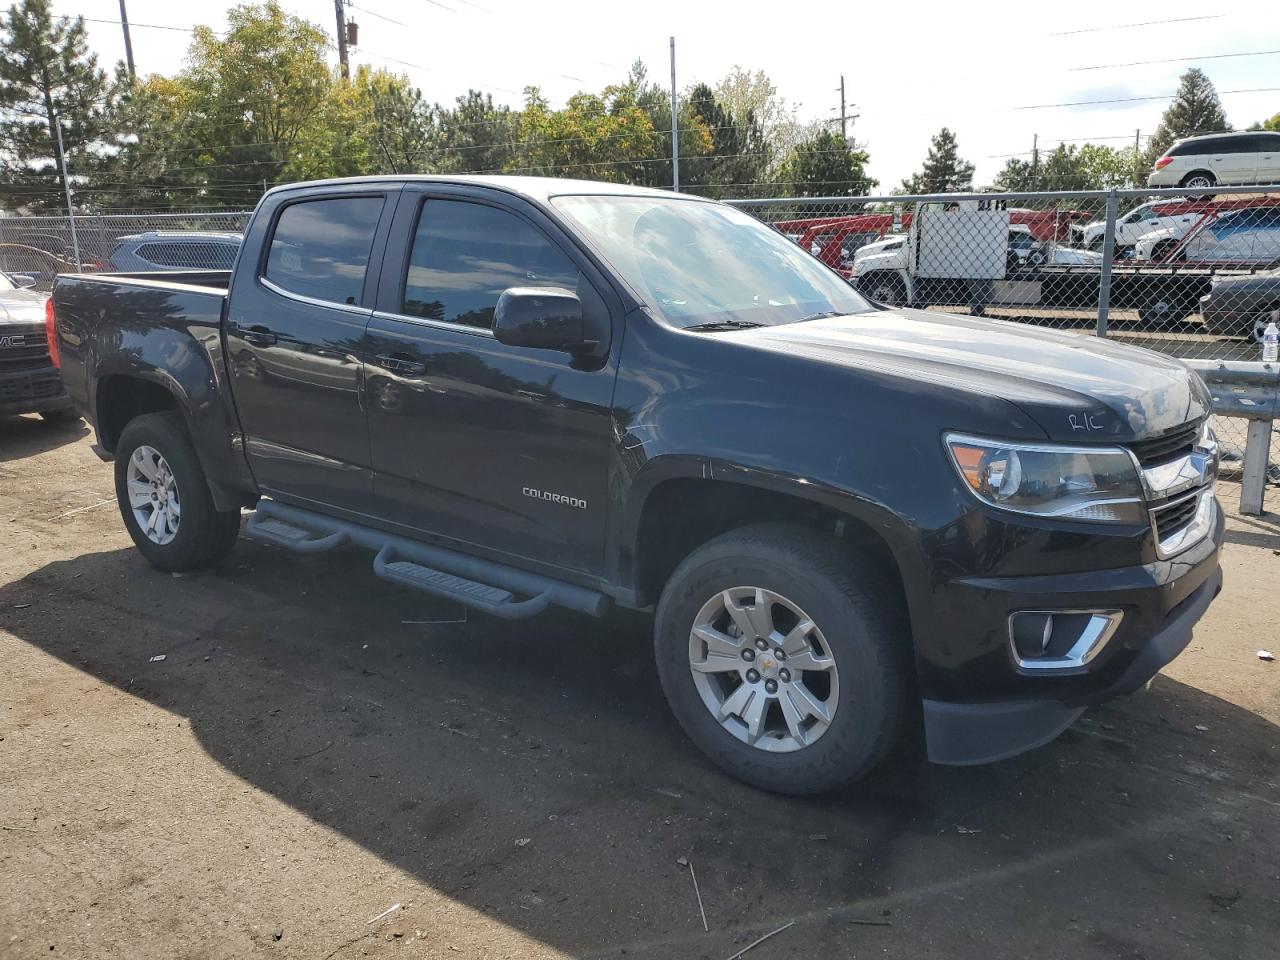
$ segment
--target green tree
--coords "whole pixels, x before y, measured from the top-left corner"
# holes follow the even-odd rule
[[[563,110],[552,110],[535,86],[526,89],[526,104],[518,119],[518,137],[522,145],[518,167],[540,175],[575,176],[601,180],[626,181],[630,161],[650,148],[654,138],[654,131],[648,115],[635,101],[634,89],[628,85],[606,87],[600,94],[580,93],[571,96]]]
[[[275,0],[263,4],[235,6],[228,14],[228,33],[222,38],[206,27],[196,27],[182,70],[175,77],[147,77],[136,86],[122,114],[133,136],[113,160],[113,181],[121,185],[121,203],[133,196],[132,205],[251,207],[269,185],[293,179],[369,172],[376,161],[373,153],[372,108],[359,78],[340,81],[328,63],[328,37],[319,26],[285,13]]]
[[[1042,190],[1075,190],[1108,189],[1127,185],[1131,182],[1134,168],[1134,148],[1118,149],[1102,145],[1086,143],[1082,145],[1061,144],[1035,160],[1012,157],[995,177],[994,185],[1002,190],[1020,192]]]
[[[778,176],[787,196],[804,197],[831,195],[865,196],[878,182],[867,177],[865,167],[870,158],[864,150],[856,149],[837,133],[824,130],[796,145],[781,167]]]
[[[653,131],[648,149],[633,156],[622,179],[635,184],[656,187],[670,187],[673,183],[670,92],[668,88],[648,81],[646,66],[638,58],[633,64],[626,84],[637,105],[646,113]],[[682,186],[688,182],[690,164],[695,158],[707,155],[714,149],[712,134],[704,120],[696,111],[689,94],[677,96],[677,123]]]
[[[959,158],[957,137],[949,128],[944,127],[932,138],[930,147],[921,171],[902,181],[902,193],[926,193],[963,192],[971,189],[975,165]]]
[[[1280,113],[1277,113],[1266,120],[1258,122],[1254,122],[1248,129],[1253,130],[1280,132]]]
[[[495,105],[491,95],[470,89],[465,95],[456,98],[455,107],[448,109],[437,107],[441,150],[440,167],[442,172],[465,173],[494,173],[510,168],[519,158],[516,138],[519,116],[508,107]]]
[[[1214,86],[1205,73],[1198,68],[1192,67],[1181,76],[1179,88],[1169,106],[1164,112],[1157,128],[1147,146],[1145,167],[1153,164],[1176,139],[1197,134],[1231,131],[1219,97]]]
[[[690,157],[687,163],[682,157],[681,174],[682,189],[686,186],[708,195],[729,196],[741,191],[744,186],[753,185],[765,177],[770,163],[771,153],[762,128],[749,107],[739,116],[734,114],[722,103],[709,86],[699,83],[690,89],[688,97],[691,114],[705,133],[708,149],[706,153]]]
[[[362,67],[357,76],[357,81],[367,84],[377,151],[387,170],[393,173],[426,172],[439,168],[441,148],[438,109],[426,103],[420,90],[412,86],[407,78],[382,71],[369,73]]]
[[[0,161],[0,203],[10,207],[35,210],[65,206],[57,124],[60,117],[68,171],[72,178],[98,170],[111,139],[112,119],[120,89],[120,81],[109,77],[89,51],[83,18],[53,18],[48,0],[25,0],[10,7],[0,24]]]
[[[716,99],[726,112],[742,123],[749,115],[758,127],[767,149],[769,157],[765,174],[772,177],[800,143],[813,137],[822,128],[818,125],[802,123],[798,117],[798,108],[779,95],[776,86],[762,70],[749,71],[736,64],[714,89]]]

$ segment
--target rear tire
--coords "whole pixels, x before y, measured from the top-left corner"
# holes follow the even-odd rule
[[[817,794],[862,777],[884,758],[898,740],[912,705],[910,634],[898,592],[869,561],[833,539],[791,525],[770,523],[740,529],[713,539],[686,558],[668,580],[659,602],[655,624],[655,652],[659,675],[670,706],[685,732],[712,761],[735,777],[762,789],[793,795]],[[753,729],[751,714],[760,701],[765,704]]]
[[[203,469],[179,415],[172,412],[146,414],[129,422],[122,432],[115,451],[115,478],[117,499],[124,523],[136,546],[152,565],[167,572],[189,572],[210,566],[228,554],[239,536],[240,510],[217,511]]]
[[[1165,329],[1181,322],[1196,311],[1196,302],[1184,294],[1176,293],[1169,294],[1151,293],[1138,307],[1139,320],[1146,329]]]
[[[1210,189],[1218,185],[1214,174],[1208,171],[1194,171],[1186,175],[1180,182],[1178,186],[1189,188],[1195,188]]]

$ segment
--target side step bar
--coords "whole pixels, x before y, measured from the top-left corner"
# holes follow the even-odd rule
[[[611,602],[605,594],[490,561],[478,559],[449,549],[420,542],[264,498],[246,523],[245,533],[253,539],[304,554],[318,553],[350,543],[376,551],[373,567],[375,574],[390,582],[426,592],[505,619],[529,617],[542,612],[552,604],[599,617],[607,611]]]

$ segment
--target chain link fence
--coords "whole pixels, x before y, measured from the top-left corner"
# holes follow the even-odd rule
[[[1013,194],[962,194],[738,200],[729,202],[773,226],[846,277],[868,298],[882,303],[992,318],[1108,338],[1188,359],[1260,360],[1266,328],[1280,317],[1280,187],[1234,187],[1220,194],[1186,189]],[[1215,427],[1224,447],[1227,473],[1243,459],[1246,422],[1218,417]],[[1280,481],[1280,469],[1271,464],[1270,478]]]
[[[30,278],[38,289],[50,289],[56,274],[70,272],[106,272],[209,269],[229,269],[250,215],[249,211],[172,213],[158,212],[115,215],[0,217],[0,272]]]
[[[850,280],[866,297],[882,303],[985,317],[1100,336],[1188,359],[1259,360],[1267,326],[1280,318],[1280,187],[1232,187],[1222,192],[1188,189],[740,199],[727,201],[766,222]],[[229,269],[248,221],[249,211],[77,216],[73,222],[66,217],[0,217],[0,271],[26,277],[45,290],[61,272]],[[1245,421],[1220,419],[1216,426],[1230,465],[1243,455]],[[1280,481],[1280,469],[1273,463],[1270,476]]]

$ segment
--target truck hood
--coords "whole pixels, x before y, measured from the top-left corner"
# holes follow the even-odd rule
[[[25,324],[38,323],[43,324],[45,319],[45,303],[49,294],[25,290],[0,291],[0,324]]]
[[[917,382],[925,381],[985,397],[999,397],[1015,405],[1042,427],[1048,439],[1093,443],[1130,441],[1161,433],[1209,414],[1210,397],[1202,382],[1180,362],[1165,355],[1088,335],[1049,330],[1017,323],[896,308],[756,329],[739,335],[757,347],[826,363]],[[988,425],[956,423],[954,429],[993,429]]]

